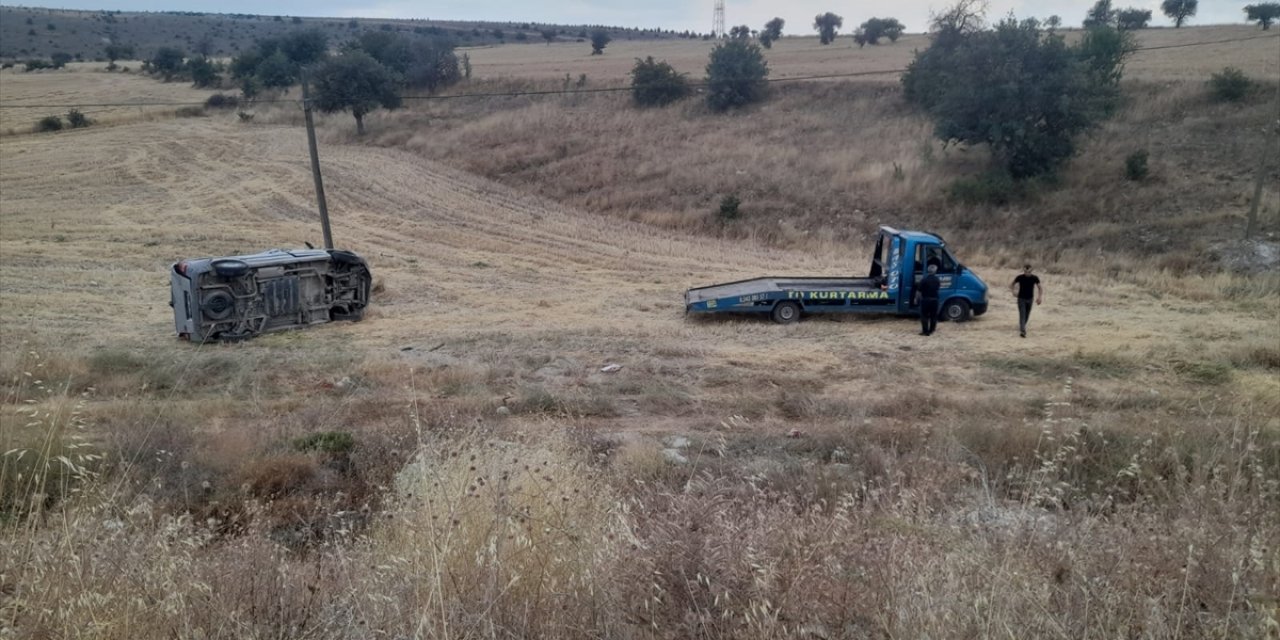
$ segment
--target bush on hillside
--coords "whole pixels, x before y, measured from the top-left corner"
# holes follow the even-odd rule
[[[1147,178],[1149,174],[1149,167],[1148,165],[1149,153],[1146,149],[1136,151],[1125,158],[1125,174],[1127,179],[1131,181],[1141,181]]]
[[[51,115],[43,118],[37,123],[37,131],[42,132],[55,132],[63,129],[63,123],[61,118],[56,115]]]
[[[690,92],[685,76],[679,73],[667,62],[657,62],[651,55],[644,60],[637,59],[631,72],[633,101],[639,107],[664,106],[687,96]]]
[[[735,195],[731,194],[722,197],[717,213],[719,219],[723,221],[729,221],[736,220],[741,216],[740,209],[741,200]]]
[[[724,42],[713,49],[707,69],[707,103],[715,112],[748,105],[763,99],[767,88],[768,67],[760,47],[746,40],[737,39]]]
[[[944,141],[987,145],[1012,178],[1021,179],[1051,173],[1075,152],[1074,138],[1110,115],[1119,100],[1119,82],[1124,60],[1133,49],[1132,35],[1105,26],[1089,30],[1077,45],[1070,46],[1057,34],[1042,31],[1036,23],[1008,18],[991,30],[940,30],[930,48],[918,53],[902,79],[907,100],[927,111],[935,123],[935,134]]]
[[[64,68],[67,63],[71,62],[74,58],[71,54],[64,52],[54,52],[51,57],[51,68],[58,69]]]
[[[70,128],[82,128],[87,127],[93,122],[79,110],[73,109],[67,113],[66,119]]]
[[[240,102],[238,97],[233,95],[219,93],[211,96],[207,99],[204,106],[207,108],[218,109],[228,109],[238,107]]]
[[[1246,76],[1241,70],[1233,67],[1225,67],[1222,72],[1212,74],[1208,83],[1211,93],[1215,100],[1222,102],[1239,102],[1245,99],[1254,86],[1253,81]]]

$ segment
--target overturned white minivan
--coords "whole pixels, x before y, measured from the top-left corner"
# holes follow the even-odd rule
[[[185,260],[174,264],[171,269],[171,300],[178,337],[196,342],[242,340],[267,332],[295,328],[337,320],[360,321],[368,304],[371,288],[371,275],[365,260],[348,251],[311,249],[291,250],[274,249],[253,255]]]

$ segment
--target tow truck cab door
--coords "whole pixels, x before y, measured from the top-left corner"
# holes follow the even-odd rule
[[[940,280],[940,300],[945,300],[956,291],[959,283],[959,277],[963,270],[962,266],[941,244],[918,241],[913,244],[910,266],[913,270],[908,301],[908,305],[913,309],[919,308],[914,299],[915,288],[927,272],[927,265],[932,264],[938,264],[937,276]]]

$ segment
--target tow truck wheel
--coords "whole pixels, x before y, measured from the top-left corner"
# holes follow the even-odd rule
[[[948,300],[943,308],[942,314],[945,319],[952,322],[966,322],[970,317],[970,307],[969,302],[961,298]]]
[[[775,305],[771,313],[771,317],[773,321],[779,324],[790,324],[795,322],[800,319],[801,310],[798,304],[794,302],[784,301]]]

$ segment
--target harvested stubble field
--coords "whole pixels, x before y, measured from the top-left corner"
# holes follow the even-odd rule
[[[317,238],[304,135],[288,112],[140,122],[0,140],[0,447],[3,457],[0,630],[19,637],[844,638],[1008,637],[1273,638],[1280,590],[1280,297],[1274,276],[1161,269],[1139,251],[1103,261],[1043,260],[1048,297],[1021,341],[1006,286],[1018,255],[998,245],[956,242],[955,251],[994,286],[989,314],[923,339],[910,319],[813,320],[784,328],[756,320],[686,320],[679,301],[685,287],[768,272],[846,274],[866,269],[868,246],[838,233],[807,243],[628,220],[628,212],[575,207],[573,199],[467,171],[475,156],[426,153],[422,145],[394,141],[396,127],[440,116],[425,110],[380,117],[369,145],[348,139],[349,118],[323,118],[323,162],[338,243],[369,257],[379,285],[368,319],[226,345],[189,345],[172,339],[166,268],[178,257],[255,251]],[[478,121],[505,110],[477,104]],[[800,110],[806,93],[778,97]],[[943,217],[937,231],[964,233]],[[821,114],[798,112],[799,127]]]

